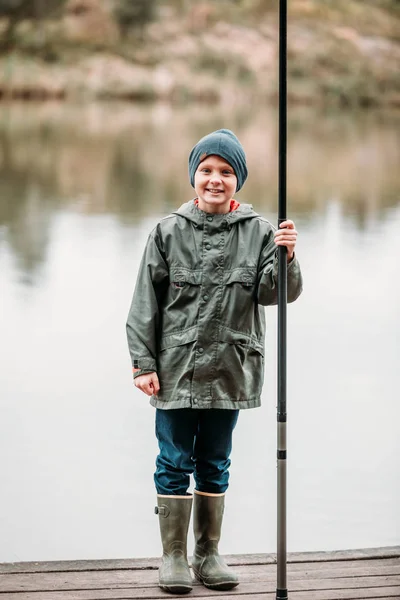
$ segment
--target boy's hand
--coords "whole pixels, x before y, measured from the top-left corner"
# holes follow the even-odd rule
[[[149,396],[156,395],[160,389],[159,381],[156,371],[151,373],[145,374],[139,376],[134,379],[134,385],[142,391]]]
[[[275,244],[279,246],[287,246],[287,262],[291,261],[294,255],[294,251],[296,243],[297,237],[297,233],[294,222],[290,220],[286,220],[280,224],[280,228],[276,231],[274,235],[275,239]]]

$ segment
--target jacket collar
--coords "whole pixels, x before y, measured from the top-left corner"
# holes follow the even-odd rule
[[[238,222],[248,219],[254,218],[260,215],[254,211],[252,205],[248,204],[242,204],[235,210],[225,214],[214,214],[212,215],[216,224],[220,222],[221,224],[226,222],[229,227]],[[172,213],[181,217],[185,218],[196,226],[202,228],[204,223],[204,221],[209,214],[198,208],[195,203],[195,199],[193,199],[188,202],[184,203],[180,208]]]

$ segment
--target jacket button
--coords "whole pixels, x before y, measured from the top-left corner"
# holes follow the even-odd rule
[[[207,221],[211,222],[213,219],[213,217],[212,216],[208,216],[206,217]]]
[[[203,297],[204,301],[208,301],[209,300],[209,296],[207,294],[203,295]]]
[[[211,249],[211,245],[210,244],[206,244],[205,247],[208,251],[209,250]]]
[[[205,350],[201,347],[200,348],[199,346],[198,351],[201,355],[204,351]]]

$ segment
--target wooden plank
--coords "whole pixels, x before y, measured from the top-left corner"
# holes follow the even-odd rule
[[[21,574],[8,574],[0,575],[0,593],[11,592],[22,592],[46,590],[64,590],[107,589],[153,586],[157,584],[158,576],[157,571],[123,571],[85,571],[53,573],[53,572]],[[336,564],[332,569],[330,563],[320,563],[317,570],[315,563],[299,565],[288,565],[288,583],[299,580],[312,581],[342,579],[347,577],[354,579],[365,577],[400,577],[400,564],[381,565],[377,560],[373,566],[365,565],[363,561],[353,561],[351,566],[344,562],[339,570]],[[266,565],[264,566],[240,566],[235,569],[243,583],[251,581],[263,582],[274,581],[276,577],[276,565]]]
[[[351,564],[345,563],[338,565],[334,563],[323,563],[316,565],[313,563],[309,564],[305,563],[301,565],[288,565],[287,570],[289,577],[297,577],[301,574],[305,574],[309,577],[329,578],[349,576],[393,575],[398,575],[400,572],[400,562],[384,565],[377,561],[372,564],[365,565],[362,560]],[[249,567],[235,567],[236,572],[245,574],[246,577],[261,577],[266,576],[270,573],[276,573],[276,565],[272,569],[267,566]]]
[[[27,573],[50,572],[87,571],[131,570],[147,570],[158,569],[160,562],[160,558],[143,558],[139,559],[113,559],[95,560],[59,561],[27,562],[0,563],[0,574],[9,573]]]
[[[0,563],[0,573],[25,572],[77,571],[82,570],[87,571],[92,570],[96,571],[107,570],[158,569],[160,558],[140,558],[138,559],[115,559],[93,560],[63,561],[25,562]],[[351,560],[362,560],[400,557],[400,545],[390,547],[320,552],[288,553],[288,563],[319,562],[346,561]],[[228,555],[225,557],[229,565],[276,564],[276,554],[250,554],[248,555]]]
[[[376,590],[334,590],[311,592],[295,592],[289,591],[289,596],[290,600],[381,600],[394,599],[399,600],[400,596],[400,587],[380,588]],[[275,592],[270,593],[252,594],[247,594],[239,596],[232,594],[220,596],[221,599],[228,600],[266,600],[275,599]],[[208,596],[198,597],[198,600],[206,600]]]
[[[393,586],[400,586],[400,575],[396,576],[360,577],[355,577],[332,579],[290,579],[288,582],[292,591],[314,590],[355,589],[368,588],[368,589]],[[275,575],[267,580],[259,580],[248,582],[242,581],[238,589],[238,593],[260,593],[263,591],[273,591],[276,583]],[[123,594],[128,589],[132,594],[142,598],[150,598],[154,593],[154,588],[158,588],[157,581],[154,581],[152,586],[132,586],[121,588],[115,588],[116,590],[121,589]],[[71,590],[53,589],[52,592],[56,592],[61,595],[66,591],[71,592],[81,592],[86,597],[94,597],[100,592],[105,593],[113,590],[113,588],[100,589],[98,588],[82,589]],[[44,588],[35,592],[27,592],[36,594],[44,592]],[[195,587],[201,588],[200,584],[194,582]],[[17,592],[20,600],[21,594]],[[47,587],[47,592],[51,589]],[[201,593],[198,589],[196,593]],[[25,591],[21,593],[25,596]]]
[[[315,593],[311,592],[289,592],[289,596],[290,600],[371,600],[394,599],[398,600],[400,597],[400,587],[392,588],[379,588],[377,595],[374,590],[362,590],[358,592],[353,590],[327,591],[319,591]],[[235,594],[221,595],[220,598],[226,600],[255,600],[266,600],[275,599],[275,591],[271,593],[251,594],[247,594],[239,596]],[[201,596],[197,600],[206,600],[208,596]],[[165,596],[161,597],[165,600]]]
[[[372,548],[349,550],[341,550],[337,551],[289,553],[289,558],[288,562],[314,562],[359,560],[387,558],[393,558],[400,557],[400,546],[393,546],[389,547]]]
[[[18,567],[24,563],[16,563],[17,568],[0,572],[0,579],[6,575],[30,574],[39,573],[98,572],[129,571],[134,572],[157,571],[160,563],[160,559],[152,559],[156,561],[154,567],[148,568],[145,567],[128,569],[125,564],[122,569],[117,569],[113,564],[113,568],[100,568],[100,564],[96,564],[96,568],[91,568],[85,569],[86,561],[70,562],[67,568],[62,569],[48,568],[50,563],[35,563],[38,568],[25,570]],[[400,565],[400,558],[394,557],[395,558],[373,559],[359,559],[355,560],[326,562],[326,561],[306,563],[299,562],[293,563],[288,563],[288,569],[290,572],[303,571],[306,564],[308,570],[319,570],[322,568],[332,570],[375,567],[378,566],[389,566]],[[249,573],[255,572],[259,567],[267,571],[271,570],[276,571],[276,563],[255,563],[251,562],[245,566],[243,563],[236,564],[229,560],[228,563],[235,568],[247,568]],[[107,564],[113,563],[114,561],[103,561]],[[39,569],[41,564],[43,565],[43,570]],[[119,563],[121,561],[115,561],[115,564]],[[76,566],[75,570],[72,566]]]
[[[400,558],[396,558],[361,560],[337,561],[328,562],[294,563],[288,563],[288,569],[292,572],[301,572],[306,568],[311,571],[329,570],[333,572],[339,572],[343,570],[356,569],[365,569],[379,567],[398,567],[400,564]],[[249,569],[253,568],[250,564]]]
[[[289,600],[383,600],[400,598],[400,586],[391,586],[386,588],[343,590],[294,591],[289,590]],[[128,589],[126,590],[104,590],[81,592],[77,591],[28,593],[16,596],[12,594],[1,595],[1,600],[138,600],[145,597],[138,595],[135,590]],[[275,590],[245,593],[241,593],[239,589],[228,593],[220,593],[202,588],[196,588],[190,593],[190,597],[196,596],[196,600],[206,600],[210,598],[218,598],[226,600],[266,600],[275,599]],[[153,595],[147,597],[147,600],[155,600],[171,598],[182,598],[182,596],[167,594],[161,590],[153,589]]]
[[[154,571],[133,572],[121,571],[119,572],[80,572],[6,575],[0,576],[0,594],[7,593],[35,592],[53,590],[88,590],[92,589],[147,588],[157,586],[158,576]],[[385,586],[385,579],[392,585],[400,584],[400,565],[393,573],[393,567],[381,567],[353,570],[334,572],[327,570],[308,572],[307,565],[304,565],[304,571],[288,572],[288,584],[294,589],[305,589],[305,585],[314,589],[363,586],[362,582],[369,581],[369,586],[374,587],[373,582],[377,582],[376,586]],[[249,583],[255,583],[258,587],[274,583],[276,579],[276,569],[266,571],[261,567],[254,571],[254,567],[237,567],[236,571],[239,576],[242,587]]]
[[[288,577],[295,578],[301,577],[318,578],[332,578],[349,576],[356,577],[366,576],[395,575],[400,575],[400,563],[387,565],[382,565],[378,562],[371,565],[364,565],[362,561],[349,565],[345,563],[338,568],[335,564],[326,563],[316,566],[313,563],[309,564],[305,564],[300,567],[292,565],[288,565]],[[276,573],[276,566],[271,567],[267,566],[234,567],[239,576],[248,579],[256,577],[263,578]]]

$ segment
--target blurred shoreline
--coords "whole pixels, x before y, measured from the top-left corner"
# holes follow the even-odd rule
[[[76,11],[77,4],[85,5],[88,0],[69,0],[59,18],[40,22],[22,21],[15,30],[13,43],[0,51],[0,97],[1,101],[58,99],[75,101],[118,100],[140,103],[166,102],[176,106],[189,103],[220,104],[229,108],[261,101],[273,107],[277,103],[278,19],[274,3],[250,2],[246,11],[226,2],[216,3],[207,2],[189,3],[186,9],[179,10],[179,3],[165,2],[155,18],[134,35],[120,37],[105,0],[90,0],[86,11]],[[384,107],[400,108],[400,80],[398,69],[400,62],[400,12],[396,2],[388,0],[377,1],[341,0],[293,0],[290,5],[288,36],[288,99],[290,104],[357,108]],[[0,36],[5,27],[3,18]]]
[[[94,217],[110,217],[126,228],[157,215],[166,215],[195,194],[188,181],[187,159],[190,148],[202,135],[221,126],[233,129],[239,136],[246,150],[250,176],[244,189],[238,195],[238,201],[252,203],[256,211],[274,221],[277,207],[277,110],[254,106],[250,114],[248,110],[228,111],[224,107],[189,106],[178,110],[168,104],[152,106],[101,102],[83,105],[60,102],[34,103],[0,104],[0,253],[8,247],[19,259],[24,271],[33,272],[42,262],[51,237],[50,231],[56,215],[69,213]],[[384,223],[399,207],[398,165],[400,160],[398,137],[399,111],[317,111],[310,107],[293,107],[288,116],[288,198],[291,215],[302,228],[307,228],[310,219],[323,219],[328,206],[349,218],[357,230],[364,231]]]

